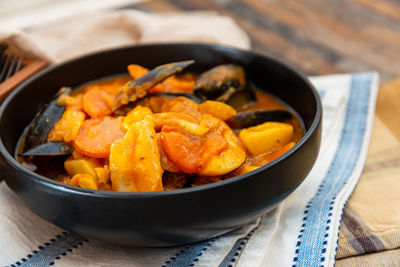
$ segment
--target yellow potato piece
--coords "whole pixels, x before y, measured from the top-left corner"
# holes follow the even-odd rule
[[[285,123],[275,122],[265,122],[263,124],[245,129],[244,129],[239,133],[239,137],[241,141],[246,148],[249,152],[255,155],[261,154],[273,151],[280,148],[285,145],[291,140],[293,133],[293,126],[289,124]]]
[[[143,120],[145,117],[153,114],[151,110],[147,107],[143,107],[139,105],[139,106],[136,107],[129,112],[123,121],[123,127],[127,130],[129,129],[131,124],[135,122],[137,122]]]
[[[107,165],[103,166],[105,167],[99,167],[94,169],[98,183],[103,184],[104,184],[108,183],[110,179],[109,176],[109,169]]]
[[[150,119],[146,119],[132,123],[128,131],[123,139],[112,144],[109,160],[109,165],[110,177],[113,191],[130,192],[140,192],[163,191],[162,180],[163,170],[160,161],[160,153],[158,147],[156,133],[154,129],[154,124]]]
[[[74,186],[79,186],[79,180],[81,176],[81,174],[78,174],[74,175],[71,179],[69,183],[69,185]]]
[[[203,135],[207,134],[210,129],[206,127],[201,126],[197,124],[193,121],[195,119],[188,115],[172,112],[166,112],[164,113],[158,113],[153,116],[155,127],[157,129],[161,128],[164,125],[177,126],[192,134],[199,136],[203,136]]]
[[[97,181],[95,177],[89,174],[83,173],[79,174],[77,174],[73,176],[69,184],[73,186],[78,186],[78,187],[90,189],[97,190],[99,189]]]
[[[64,163],[64,167],[68,174],[71,177],[77,174],[88,174],[93,176],[96,177],[95,168],[101,167],[102,166],[101,162],[97,159],[89,158],[85,158],[87,159],[70,159],[65,161]]]
[[[63,105],[65,105],[67,110],[80,110],[81,108],[81,103],[83,94],[81,93],[73,96],[71,96],[64,94],[62,95],[58,98],[57,103],[62,106]]]
[[[207,113],[212,115],[225,121],[229,119],[236,114],[236,112],[234,108],[224,103],[217,101],[207,100],[207,101],[203,103],[198,105],[198,108],[201,113]]]
[[[246,157],[246,153],[233,131],[228,128],[224,133],[224,137],[227,142],[229,146],[226,150],[222,151],[219,156],[213,156],[203,169],[201,170],[199,174],[209,176],[223,175],[232,171],[237,168],[245,161]]]
[[[81,188],[85,188],[89,189],[98,190],[99,188],[96,178],[90,175],[84,174],[80,174],[81,176],[79,179],[78,183]]]

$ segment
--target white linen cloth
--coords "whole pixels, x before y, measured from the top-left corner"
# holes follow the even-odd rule
[[[0,185],[0,264],[14,266],[204,266],[333,266],[335,258],[340,222],[343,209],[360,176],[366,158],[371,132],[378,86],[378,74],[373,72],[324,76],[310,78],[319,91],[323,104],[323,125],[321,149],[314,167],[303,183],[286,199],[273,210],[247,226],[220,237],[187,246],[168,248],[126,248],[91,240],[66,232],[42,219],[23,206],[3,181]],[[21,41],[19,32],[7,36],[9,43],[18,44],[17,49],[24,52],[28,51],[56,62],[88,52],[90,50],[75,51],[67,55],[60,51],[41,49],[45,43],[35,41],[38,35],[23,32],[24,37],[35,43],[34,49],[26,49]],[[224,37],[225,45],[244,34],[231,20],[226,27],[239,34],[228,40]],[[104,39],[101,49],[117,45]],[[246,36],[240,46],[246,48],[249,42]],[[206,14],[213,17],[217,21],[215,14]],[[192,17],[192,15],[182,14],[180,16]],[[154,16],[148,14],[142,16]]]

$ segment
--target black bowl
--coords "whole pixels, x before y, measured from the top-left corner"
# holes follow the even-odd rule
[[[0,109],[0,171],[7,184],[27,207],[43,218],[65,229],[89,238],[93,238],[119,244],[150,247],[179,245],[203,240],[223,234],[246,224],[273,208],[299,186],[311,169],[319,152],[322,109],[318,94],[306,77],[280,61],[267,56],[223,46],[194,44],[167,44],[134,46],[93,54],[45,69],[22,84],[5,100]],[[189,59],[194,59],[197,63],[187,70],[196,71],[203,71],[215,65],[233,62],[244,66],[249,79],[259,87],[279,97],[296,110],[304,122],[306,134],[288,153],[274,161],[250,173],[217,183],[197,187],[164,192],[130,193],[97,191],[65,185],[31,172],[16,161],[14,157],[17,142],[23,131],[43,104],[62,86],[74,87],[91,80],[119,73],[124,73],[128,64],[136,63],[151,68],[160,64]]]

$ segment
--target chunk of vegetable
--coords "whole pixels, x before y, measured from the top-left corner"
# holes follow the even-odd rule
[[[198,104],[191,100],[185,97],[178,97],[174,99],[167,101],[163,106],[161,110],[161,112],[173,112],[188,115],[194,118],[200,118],[202,114],[199,112],[198,108]]]
[[[110,180],[109,173],[109,169],[107,165],[103,166],[105,167],[100,167],[94,168],[94,171],[96,175],[97,180],[99,184],[107,184]]]
[[[162,129],[160,138],[163,150],[166,155],[171,162],[185,173],[197,173],[202,168],[202,164],[200,159],[201,141],[201,136],[194,136],[176,127],[164,126]]]
[[[93,89],[88,91],[83,95],[82,100],[82,107],[85,113],[86,113],[92,118],[100,118],[112,114],[112,109],[114,100],[114,96],[111,95],[104,91],[97,89]]]
[[[157,141],[159,149],[160,155],[160,159],[161,165],[164,171],[166,171],[174,173],[181,172],[181,170],[174,164],[170,161],[168,157],[165,153],[162,147],[161,138],[161,133],[157,133]]]
[[[135,64],[131,64],[127,66],[128,71],[130,75],[133,79],[136,79],[148,73],[149,71],[150,70],[140,65]]]
[[[65,94],[62,95],[58,98],[57,103],[62,106],[63,105],[65,105],[67,110],[81,110],[82,106],[81,103],[83,94],[82,93],[72,96]]]
[[[236,113],[235,109],[228,105],[224,103],[218,101],[214,101],[208,100],[207,101],[203,103],[198,105],[198,107],[199,111],[203,113],[207,113],[212,115],[225,121],[229,119],[236,114]]]
[[[162,86],[160,87],[156,87],[149,92],[193,92],[195,84],[195,79],[193,75],[188,74],[184,74],[184,75],[177,77],[174,75],[168,78],[162,82]]]
[[[80,188],[85,188],[89,189],[98,190],[99,188],[98,184],[95,177],[91,175],[83,173],[84,174],[77,174],[73,176],[70,182],[70,185],[77,186],[82,187]]]
[[[143,107],[139,105],[139,106],[136,107],[128,113],[123,122],[123,127],[127,130],[129,129],[131,124],[142,120],[146,117],[145,116],[151,115],[153,114],[151,110],[147,107]]]
[[[86,156],[97,158],[105,158],[109,156],[110,151],[110,147],[112,143],[123,138],[126,132],[123,128],[121,119],[107,116],[101,119],[90,119],[85,121],[82,125],[73,143],[74,148],[80,153]]]
[[[209,176],[213,176],[222,175],[232,171],[237,168],[245,161],[246,157],[246,153],[233,131],[227,127],[223,134],[224,138],[228,144],[228,148],[224,150],[219,154],[213,155],[206,165],[199,174]]]
[[[82,176],[80,178],[78,183],[81,188],[85,188],[89,189],[98,190],[99,188],[97,181],[95,177],[90,175],[81,174]]]
[[[244,129],[239,133],[239,137],[241,141],[246,148],[249,152],[255,155],[274,151],[281,148],[285,145],[291,140],[293,133],[293,126],[289,124],[285,123],[275,122],[265,122],[263,124],[245,129]]]
[[[85,114],[80,111],[67,109],[63,114],[60,120],[56,123],[51,131],[48,136],[48,141],[58,141],[71,142],[76,136],[85,119]]]
[[[69,159],[64,162],[64,167],[68,174],[71,177],[77,174],[80,174],[85,173],[94,176],[96,176],[95,169],[102,166],[102,164],[100,160],[91,158],[88,158],[84,159]]]
[[[170,161],[181,170],[186,173],[195,173],[203,175],[220,175],[225,174],[240,166],[246,158],[246,154],[238,139],[233,132],[222,120],[221,120],[210,115],[203,118],[202,123],[213,127],[208,133],[203,136],[194,135],[177,127],[167,126],[163,126],[161,133],[161,142],[162,148]]]
[[[124,138],[120,141],[116,142],[111,145],[111,151],[109,161],[110,176],[112,184],[112,191],[135,192],[163,191],[162,180],[162,176],[163,170],[160,162],[160,158],[154,125],[150,119],[145,119],[138,122],[132,123]]]

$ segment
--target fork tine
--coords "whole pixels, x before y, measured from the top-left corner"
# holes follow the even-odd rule
[[[8,70],[7,75],[6,73],[5,80],[6,80],[12,75],[13,75],[15,71],[15,67],[17,66],[18,57],[14,56],[12,56],[11,62],[9,67]]]
[[[21,69],[23,60],[22,57],[18,57],[18,61],[16,66],[14,74],[16,73]]]
[[[0,45],[0,70],[2,70],[2,66],[4,65],[4,60],[5,54],[4,55],[5,50],[9,47],[7,45],[1,44]]]
[[[8,71],[8,70],[10,63],[10,57],[12,56],[8,55],[7,54],[5,61],[5,62],[2,68],[0,75],[0,83],[4,81],[4,77],[5,78]]]

